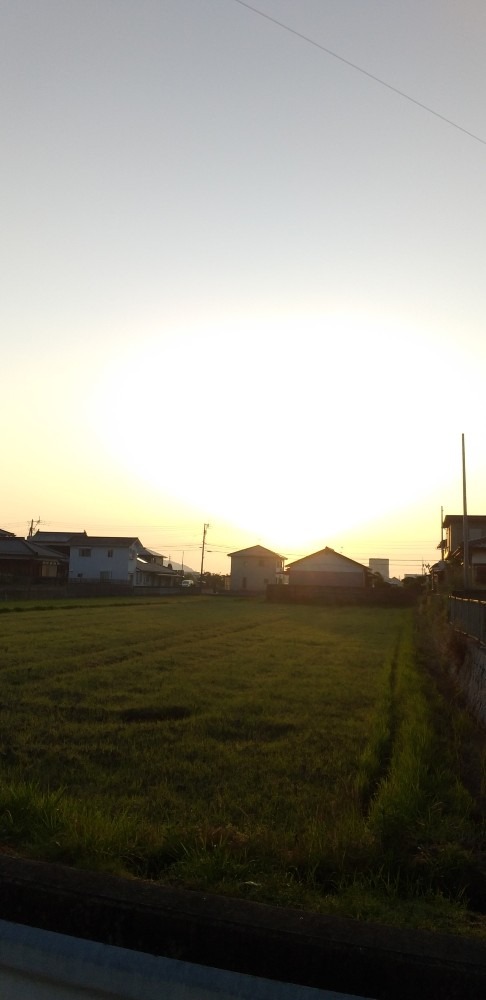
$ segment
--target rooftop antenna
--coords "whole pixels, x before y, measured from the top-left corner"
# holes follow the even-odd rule
[[[27,536],[29,539],[33,537],[34,531],[38,527],[41,522],[40,515],[39,517],[35,523],[34,524],[34,519],[31,519],[30,525],[29,527],[28,536]]]

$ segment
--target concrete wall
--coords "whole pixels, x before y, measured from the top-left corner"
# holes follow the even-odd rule
[[[466,643],[466,650],[465,657],[461,665],[455,669],[454,674],[456,680],[467,701],[470,709],[474,716],[486,727],[486,648],[478,644],[476,640],[468,639]]]

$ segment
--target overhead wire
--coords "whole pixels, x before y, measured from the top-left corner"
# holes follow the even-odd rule
[[[447,124],[463,133],[481,144],[486,145],[486,140],[444,115],[379,77],[307,35],[293,28],[269,14],[242,0],[234,0],[234,2],[263,18],[318,49],[408,101]]]

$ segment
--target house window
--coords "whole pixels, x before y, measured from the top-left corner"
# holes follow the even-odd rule
[[[103,571],[100,571],[100,581],[107,581],[111,580],[112,576],[112,575],[111,571],[105,571],[107,570]]]
[[[113,549],[108,549],[107,552],[107,557],[109,558],[113,558]]]
[[[79,550],[79,556],[82,557],[91,557],[91,549],[89,548],[82,548],[80,549]]]

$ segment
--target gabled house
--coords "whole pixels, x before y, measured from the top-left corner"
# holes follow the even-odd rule
[[[284,557],[260,545],[255,545],[248,548],[229,553],[231,561],[230,590],[237,593],[250,593],[254,594],[265,593],[267,585],[283,582]]]
[[[28,586],[33,583],[60,581],[65,580],[67,575],[67,557],[50,548],[16,536],[11,533],[2,531],[0,535],[0,581],[1,585]]]
[[[371,574],[369,568],[337,552],[329,547],[325,548],[291,563],[287,567],[286,572],[289,578],[289,586],[296,586],[364,588],[369,585]]]

